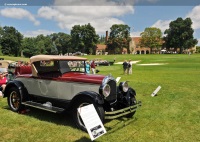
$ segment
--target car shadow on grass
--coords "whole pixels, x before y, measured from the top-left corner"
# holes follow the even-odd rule
[[[108,121],[105,122],[106,126],[105,124],[105,129],[106,129],[108,133],[113,133],[121,129],[122,129],[128,125],[131,125],[129,124],[133,123],[137,121],[137,118],[135,117],[130,118],[120,117],[122,118],[115,119],[114,122],[111,122],[111,125],[109,125],[110,121],[111,121],[113,120]]]
[[[74,141],[75,142],[91,142],[91,139],[90,139],[86,137],[83,137],[78,140]]]
[[[44,120],[49,122],[53,122],[60,125],[66,125],[75,127],[75,125],[73,125],[72,116],[70,113],[54,113],[42,110],[41,110],[34,108],[30,108],[29,107],[30,111],[24,114],[26,115],[37,118],[37,119]]]
[[[58,113],[54,113],[42,110],[36,108],[28,107],[27,109],[26,107],[26,112],[17,112],[21,115],[27,115],[25,116],[35,118],[42,121],[45,121],[57,124],[58,125],[71,126],[69,127],[76,128],[76,126],[73,121],[72,116],[73,115],[69,112]],[[6,109],[11,111],[9,107],[8,106],[4,106],[6,107],[3,107],[3,109]]]
[[[42,110],[35,108],[29,107],[26,109],[30,111],[28,111],[24,113],[20,113],[20,115],[25,115],[28,117],[32,117],[42,121],[44,121],[57,124],[57,125],[68,126],[76,129],[77,128],[75,124],[74,123],[72,115],[70,112],[60,113],[54,113]],[[133,116],[134,117],[130,118],[123,117],[112,120],[105,120],[104,122],[104,126],[108,134],[109,133],[113,133],[121,129],[122,129],[128,125],[137,121],[137,118]],[[85,142],[92,141],[86,137],[82,137],[82,138],[76,141],[77,142]],[[5,109],[6,109],[11,111],[9,107],[7,106],[6,106],[2,108]]]

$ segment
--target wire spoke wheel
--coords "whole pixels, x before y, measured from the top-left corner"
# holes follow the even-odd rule
[[[14,108],[18,109],[20,105],[20,98],[18,94],[14,91],[11,93],[11,97],[10,102],[13,108]]]
[[[18,89],[13,87],[13,89],[12,87],[9,91],[8,102],[8,104],[12,111],[16,112],[20,111],[23,107],[22,103],[21,105],[22,99],[21,101],[21,96]]]

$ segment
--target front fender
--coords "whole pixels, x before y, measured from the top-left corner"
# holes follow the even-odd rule
[[[21,81],[15,80],[11,81],[10,80],[8,84],[7,84],[5,88],[3,97],[6,98],[4,97],[8,97],[9,94],[8,94],[11,87],[15,87],[19,90],[20,94],[22,94],[23,96],[25,89],[24,85]]]
[[[72,100],[70,104],[72,105],[79,99],[83,98],[84,97],[88,97],[94,100],[95,103],[100,104],[100,105],[104,103],[104,99],[97,93],[92,91],[84,91],[79,93],[72,99]]]
[[[132,88],[131,87],[129,88],[127,93],[132,94],[130,95],[136,96],[136,91]]]

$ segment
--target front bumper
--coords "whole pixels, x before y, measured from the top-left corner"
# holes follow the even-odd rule
[[[109,112],[105,112],[105,119],[113,119],[121,117],[128,114],[132,113],[138,109],[142,104],[141,101],[138,101],[137,104],[136,104],[132,106],[127,107],[122,109]]]

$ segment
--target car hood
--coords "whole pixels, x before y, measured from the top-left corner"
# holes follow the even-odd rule
[[[62,75],[59,79],[60,80],[65,81],[80,82],[87,83],[102,84],[103,79],[107,76],[102,75],[98,75],[90,74],[83,73],[69,72],[71,73],[66,73]]]

